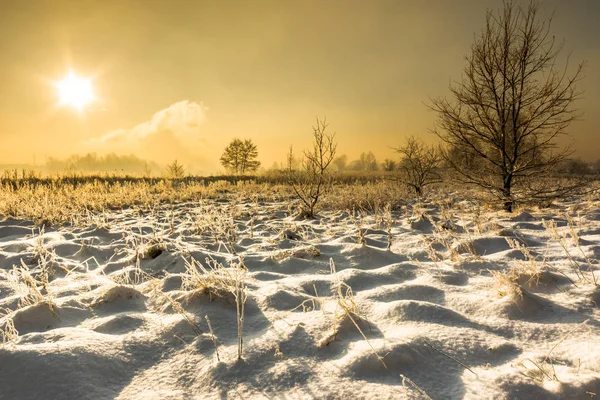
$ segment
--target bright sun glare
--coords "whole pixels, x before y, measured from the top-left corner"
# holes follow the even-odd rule
[[[57,88],[60,100],[60,104],[73,107],[80,111],[95,98],[92,89],[91,80],[76,76],[71,70],[68,75],[63,79],[55,83],[55,87]]]

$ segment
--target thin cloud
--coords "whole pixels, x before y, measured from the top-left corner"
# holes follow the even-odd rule
[[[147,158],[160,163],[169,162],[176,158],[185,162],[198,162],[204,146],[204,139],[202,135],[202,126],[205,121],[208,108],[201,103],[186,100],[175,103],[168,107],[155,113],[148,121],[139,124],[129,129],[119,129],[108,132],[100,137],[89,141],[88,145],[93,147],[95,151],[122,153],[134,153],[140,157]]]
[[[102,136],[99,140],[106,142],[123,139],[128,140],[143,140],[149,136],[158,135],[166,131],[170,131],[178,138],[187,138],[192,135],[199,134],[199,127],[205,120],[207,108],[203,104],[196,102],[191,102],[186,100],[175,103],[168,107],[154,114],[150,120],[142,123],[130,129],[121,129],[109,132]]]

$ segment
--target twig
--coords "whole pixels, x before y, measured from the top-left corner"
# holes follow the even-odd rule
[[[402,374],[399,375],[402,379],[402,383],[404,387],[406,387],[405,382],[408,382],[413,388],[427,399],[429,400],[433,400],[424,390],[417,385],[409,378]]]
[[[472,373],[476,376],[478,376],[477,374],[466,365],[452,356],[446,353],[432,345],[430,342],[425,339],[423,339],[426,344],[441,354],[459,364]]]
[[[217,341],[212,328],[211,323],[209,319],[208,315],[205,315],[205,318],[207,322],[213,343],[215,350],[216,357],[218,362],[220,362],[220,359],[218,351],[218,346]]]

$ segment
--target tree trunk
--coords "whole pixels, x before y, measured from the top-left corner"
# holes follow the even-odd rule
[[[504,203],[504,210],[507,212],[512,213],[513,211],[513,200],[511,194],[512,175],[508,174],[510,175],[505,176],[503,181],[504,181],[502,193],[505,200]]]

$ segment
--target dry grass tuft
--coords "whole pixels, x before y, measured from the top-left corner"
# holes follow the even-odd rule
[[[587,271],[584,271],[582,263],[570,252],[566,233],[565,235],[559,232],[556,221],[552,220],[547,221],[543,220],[542,222],[549,236],[557,242],[563,249],[573,271],[579,280],[584,283],[594,284],[593,285],[598,287],[598,281],[593,268],[593,262],[585,253],[581,247],[578,235],[571,221],[568,224],[568,228],[575,246],[581,254],[583,260],[587,266]]]
[[[336,296],[336,308],[333,317],[334,322],[331,330],[317,343],[317,347],[321,348],[326,346],[333,342],[337,337],[341,328],[346,321],[350,321],[358,331],[370,347],[372,352],[386,369],[388,368],[383,359],[374,348],[359,325],[360,321],[368,322],[364,317],[360,315],[351,287],[336,277],[337,272],[332,258],[330,260],[330,271],[335,280]]]
[[[240,257],[238,263],[232,263],[231,268],[226,268],[216,260],[208,258],[206,259],[207,267],[193,259],[186,261],[186,274],[183,281],[183,287],[204,295],[208,295],[211,301],[215,298],[220,298],[229,303],[235,302],[238,328],[238,359],[242,359],[243,353],[243,336],[245,305],[247,300],[246,283],[245,284],[247,270],[243,263],[243,259]]]
[[[19,333],[16,329],[12,317],[9,315],[13,312],[10,310],[0,310],[0,344],[4,345],[10,343],[14,343],[18,338]]]

